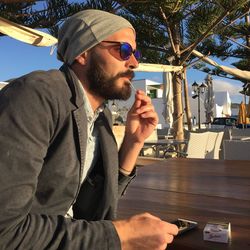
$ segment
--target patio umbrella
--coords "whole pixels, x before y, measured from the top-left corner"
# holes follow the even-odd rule
[[[214,115],[214,111],[215,101],[214,102],[215,97],[213,89],[213,86],[212,77],[208,74],[205,80],[207,87],[205,94],[204,105],[206,116],[206,121],[207,123],[211,123],[213,119]]]
[[[247,117],[250,118],[250,97],[249,95],[249,99],[247,107]]]
[[[28,27],[17,24],[1,17],[0,18],[0,33],[7,35],[13,38],[29,44],[31,44],[35,46],[51,46],[56,44],[58,40],[54,37],[44,32],[39,31]]]
[[[165,72],[163,72],[163,84],[164,82],[163,89],[163,106],[164,106],[162,114],[165,120],[166,124],[168,124],[170,128],[172,127],[173,119],[173,114],[174,110],[173,103],[173,92],[172,79],[171,74],[169,74]]]
[[[245,105],[246,111],[246,122],[244,123],[248,124],[249,123],[250,113],[250,83],[249,82],[245,83],[244,82],[243,89],[240,91],[238,92],[244,95],[244,103],[246,103],[246,99],[248,95],[249,100],[248,105]]]
[[[245,125],[246,123],[246,107],[245,103],[241,102],[240,107],[239,105],[238,120],[238,124],[240,124]]]

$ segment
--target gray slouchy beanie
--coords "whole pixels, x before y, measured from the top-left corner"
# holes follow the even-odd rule
[[[107,38],[107,37],[120,30],[124,28],[131,28],[135,32],[133,27],[127,20],[120,16],[115,15],[101,10],[90,9],[81,11],[73,15],[68,19],[65,22],[59,31],[58,39],[57,58],[70,66],[74,62],[75,58],[84,52],[88,50]]]

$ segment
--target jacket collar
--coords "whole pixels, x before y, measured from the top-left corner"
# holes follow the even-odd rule
[[[78,108],[83,105],[83,97],[82,92],[78,83],[79,80],[74,72],[68,65],[64,64],[63,64],[60,69],[64,74],[66,78],[66,80],[70,89],[71,89],[72,95],[72,100],[71,100],[76,107]]]

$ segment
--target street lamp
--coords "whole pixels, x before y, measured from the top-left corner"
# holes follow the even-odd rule
[[[192,89],[194,96],[193,94],[192,98],[195,99],[198,97],[198,126],[199,130],[201,128],[200,117],[200,94],[203,94],[205,91],[207,87],[206,84],[203,83],[199,85],[196,81],[192,84]]]

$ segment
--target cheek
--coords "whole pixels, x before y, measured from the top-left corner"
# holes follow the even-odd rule
[[[111,78],[118,78],[118,75],[122,72],[117,65],[113,64],[110,63],[110,64],[103,66],[103,68],[102,68],[106,75],[107,76]]]
[[[103,50],[99,51],[98,49],[92,53],[91,56],[92,57],[90,61],[89,62],[89,67],[93,67],[93,65],[95,65],[102,70],[103,73],[108,77],[113,78],[117,77],[117,75],[124,71],[125,67],[125,65],[124,61],[120,61],[110,54],[108,50]]]

